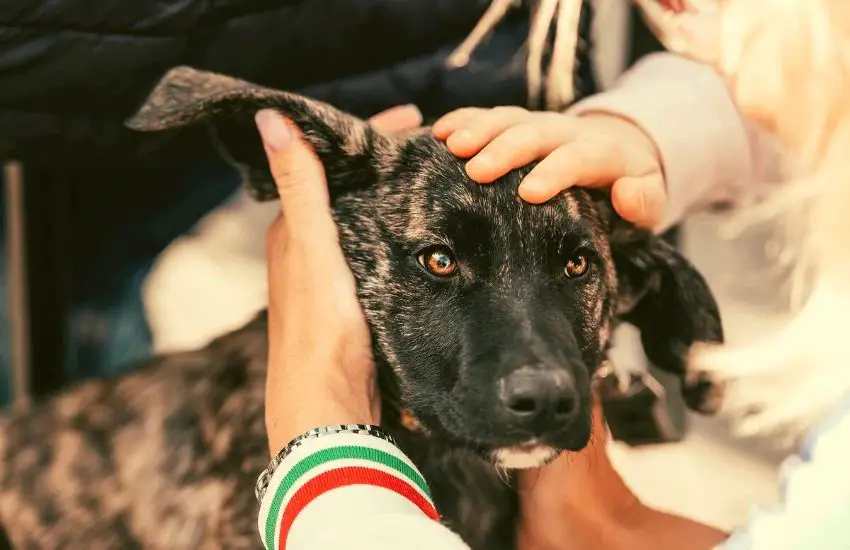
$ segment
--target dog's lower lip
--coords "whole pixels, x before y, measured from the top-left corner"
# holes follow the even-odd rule
[[[513,446],[513,448],[519,451],[533,451],[545,446],[543,443],[535,439],[533,440],[518,444]]]
[[[492,456],[496,463],[512,469],[523,469],[539,467],[549,463],[558,455],[558,451],[554,448],[536,441],[532,441],[517,445],[494,450]]]

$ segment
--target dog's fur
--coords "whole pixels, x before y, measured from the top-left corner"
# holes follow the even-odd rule
[[[723,340],[717,307],[702,277],[670,245],[618,219],[604,194],[575,189],[537,207],[517,199],[517,184],[530,167],[511,172],[493,185],[478,185],[467,178],[462,163],[425,130],[390,137],[329,106],[308,99],[188,68],[170,71],[129,125],[140,130],[164,130],[206,120],[213,127],[226,154],[244,169],[259,199],[277,196],[252,116],[260,108],[275,108],[295,121],[324,164],[343,249],[358,282],[358,293],[372,332],[385,402],[384,424],[425,475],[444,520],[475,549],[512,548],[517,505],[513,488],[499,477],[497,467],[536,466],[559,450],[580,450],[590,435],[589,379],[604,357],[614,323],[622,319],[639,327],[647,355],[657,366],[681,376],[687,404],[702,413],[716,409],[723,388],[686,370],[686,355],[692,343]],[[252,484],[268,460],[263,411],[266,344],[265,315],[199,351],[162,357],[116,380],[88,382],[44,403],[16,410],[2,419],[0,518],[12,541],[20,548],[260,548]],[[561,425],[550,422],[520,429],[498,404],[499,379],[524,367],[564,373],[581,406]],[[451,248],[459,267],[450,279],[429,276],[416,258],[432,244]],[[563,270],[579,250],[591,265],[584,277],[569,279]],[[415,433],[401,427],[400,408],[410,411],[423,428]]]

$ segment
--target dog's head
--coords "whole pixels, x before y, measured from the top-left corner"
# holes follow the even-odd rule
[[[387,393],[413,414],[427,431],[448,443],[474,448],[507,467],[535,467],[558,451],[583,449],[590,436],[590,379],[605,355],[614,322],[622,318],[639,326],[648,355],[658,366],[682,375],[687,403],[702,412],[714,407],[715,386],[685,375],[685,354],[694,341],[719,341],[722,337],[717,307],[702,277],[676,251],[662,241],[620,220],[604,196],[575,188],[542,205],[530,205],[517,198],[517,184],[530,167],[512,172],[492,185],[477,185],[467,177],[463,164],[425,129],[394,136],[381,134],[366,123],[322,103],[215,74],[180,67],[167,74],[129,125],[138,130],[162,130],[202,121],[209,122],[225,152],[247,174],[251,187],[260,200],[277,196],[252,115],[262,108],[275,108],[297,124],[325,166],[342,246],[358,283],[359,294],[375,340],[376,357],[388,379]]]

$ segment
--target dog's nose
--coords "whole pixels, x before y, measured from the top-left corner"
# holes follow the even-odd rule
[[[579,397],[569,373],[563,370],[543,369],[524,367],[501,379],[499,385],[499,397],[506,411],[517,420],[524,422],[535,422],[539,419],[547,419],[556,423],[568,422],[574,419],[579,411]]]

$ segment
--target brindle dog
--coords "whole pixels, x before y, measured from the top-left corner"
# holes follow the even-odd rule
[[[477,550],[512,549],[517,508],[516,492],[497,470],[540,465],[560,450],[581,450],[590,438],[590,378],[604,358],[614,324],[623,320],[639,327],[648,357],[660,368],[681,375],[684,395],[691,409],[710,414],[718,405],[722,388],[687,369],[687,350],[696,341],[720,342],[723,335],[716,303],[700,274],[668,244],[618,218],[604,195],[576,188],[540,206],[518,200],[517,185],[530,166],[510,173],[493,185],[480,185],[467,178],[463,164],[425,129],[391,137],[323,103],[214,74],[178,67],[165,77],[129,126],[142,131],[164,130],[204,121],[214,130],[225,153],[243,169],[260,200],[277,196],[252,117],[261,108],[275,108],[296,122],[325,166],[343,250],[357,279],[359,296],[372,332],[386,406],[384,424],[428,479],[443,520]],[[253,486],[268,458],[263,409],[266,360],[265,314],[199,351],[163,356],[117,379],[88,382],[44,402],[14,410],[2,419],[0,519],[16,548],[107,549],[260,548]],[[399,410],[409,411],[422,427],[414,432],[402,427]]]

